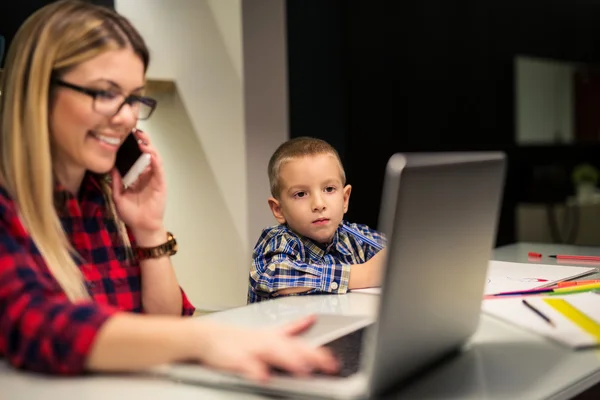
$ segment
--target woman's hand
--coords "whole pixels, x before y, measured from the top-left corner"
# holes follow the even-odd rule
[[[131,230],[139,245],[144,246],[153,246],[162,243],[167,239],[163,224],[167,191],[164,171],[161,158],[150,142],[148,135],[137,129],[134,133],[138,140],[141,152],[150,154],[151,158],[150,164],[139,177],[137,181],[127,189],[123,189],[122,178],[116,169],[111,172],[113,197],[118,214],[123,221]]]
[[[223,325],[218,325],[208,321],[194,321],[200,331],[197,342],[200,347],[197,356],[199,361],[209,367],[241,374],[250,379],[263,382],[268,380],[271,368],[278,368],[300,376],[307,376],[313,371],[319,370],[328,373],[335,373],[338,369],[338,363],[331,353],[326,348],[314,348],[294,337],[309,328],[315,321],[315,317],[311,316],[288,324],[283,327],[256,330],[239,328]]]

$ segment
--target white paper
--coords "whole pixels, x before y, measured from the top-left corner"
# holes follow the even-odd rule
[[[551,286],[558,282],[567,280],[597,272],[596,267],[571,266],[507,262],[493,260],[489,262],[486,284],[485,285],[485,295],[503,292],[527,290],[549,286]],[[381,288],[376,287],[372,288],[356,289],[350,290],[353,293],[381,294]]]
[[[522,303],[523,297],[505,297],[483,300],[482,309],[485,313],[556,341],[571,348],[577,348],[598,345],[595,338],[573,323],[559,312],[543,301],[543,297],[534,297],[528,296],[527,301],[552,320],[554,327]],[[573,306],[600,323],[600,294],[586,292],[562,296],[552,296],[552,298],[564,298]]]
[[[597,269],[593,267],[557,265],[506,262],[500,261],[490,261],[489,264],[486,284],[485,289],[485,294],[489,294],[513,291],[519,291],[551,286],[558,282],[571,279],[592,273],[597,272]]]

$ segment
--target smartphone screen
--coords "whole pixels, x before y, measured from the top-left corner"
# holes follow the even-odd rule
[[[131,168],[142,154],[143,154],[138,145],[137,139],[133,133],[130,133],[122,144],[117,153],[115,166],[118,171],[123,178]]]

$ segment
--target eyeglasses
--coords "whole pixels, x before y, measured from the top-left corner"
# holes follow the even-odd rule
[[[87,95],[93,98],[93,107],[94,111],[108,117],[113,117],[120,111],[125,104],[129,105],[139,120],[146,120],[151,116],[156,107],[157,101],[153,98],[134,95],[125,96],[121,93],[115,91],[87,88],[56,79],[52,82],[59,86],[65,87]]]

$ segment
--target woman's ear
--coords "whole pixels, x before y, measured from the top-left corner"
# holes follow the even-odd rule
[[[278,200],[273,197],[269,197],[268,202],[269,206],[275,218],[279,224],[285,224],[286,220],[283,214],[279,200]]]

